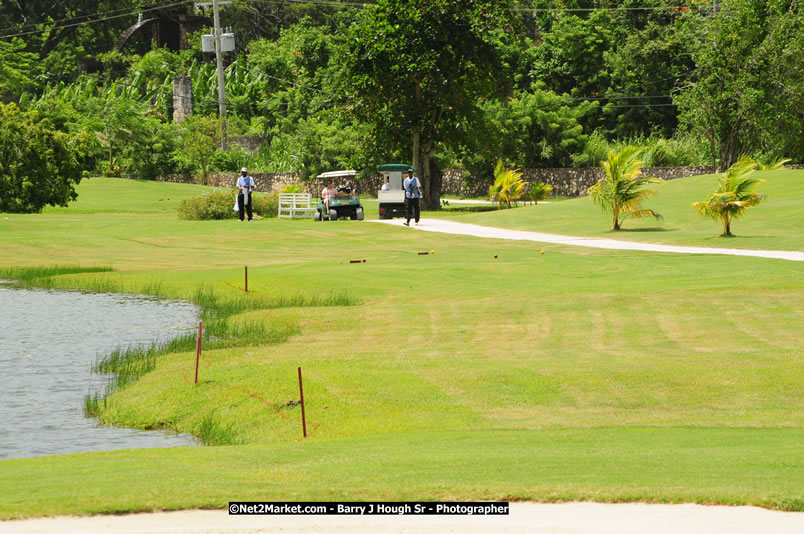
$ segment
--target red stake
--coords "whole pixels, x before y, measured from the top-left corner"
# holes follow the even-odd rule
[[[306,424],[304,402],[303,393],[302,376],[302,372],[301,367],[298,367],[298,373],[300,392],[301,411],[302,415],[303,433],[304,438],[306,438]]]
[[[194,384],[197,384],[198,380],[198,371],[200,355],[202,348],[202,332],[203,330],[202,321],[199,321],[199,328],[197,340],[196,353],[195,373],[195,377]]]
[[[247,294],[248,290],[248,270],[247,266],[244,267],[245,271],[245,291]]]

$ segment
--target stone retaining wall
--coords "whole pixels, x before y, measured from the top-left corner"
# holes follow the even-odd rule
[[[571,197],[585,196],[587,189],[605,175],[601,168],[551,168],[547,169],[524,169],[523,178],[528,182],[541,182],[553,185],[553,195]],[[490,182],[474,176],[466,176],[462,169],[444,169],[443,174],[442,194],[464,197],[487,197]],[[305,182],[300,180],[300,173],[252,173],[257,185],[257,191],[266,192],[279,192],[289,185],[299,181],[315,198],[320,192],[322,185],[319,181]],[[644,175],[669,180],[711,173],[713,169],[709,166],[692,166],[688,167],[650,167],[642,169]],[[375,197],[383,182],[382,175],[363,176],[359,181],[358,190],[362,196]],[[239,173],[215,173],[207,175],[207,185],[234,188]],[[199,183],[198,176],[188,180],[181,175],[169,175],[156,180],[183,183]],[[785,168],[804,168],[804,165],[790,165]]]
[[[320,180],[302,181],[300,173],[250,173],[256,184],[256,192],[280,192],[287,186],[298,182],[303,186],[306,192],[311,193],[315,198],[319,195],[324,184]],[[362,196],[375,197],[383,182],[383,176],[378,174],[363,177],[359,180],[358,191]],[[240,173],[211,173],[207,175],[206,185],[211,186],[234,188]],[[187,183],[200,184],[200,176],[193,176],[187,180],[183,175],[173,174],[162,177],[157,177],[156,180],[177,183]]]
[[[552,185],[554,195],[570,197],[578,197],[586,194],[586,189],[597,182],[605,174],[601,168],[546,168],[542,169],[523,169],[523,177],[526,182],[540,182]],[[470,197],[488,196],[489,181],[482,180],[473,176],[465,177],[462,169],[446,169],[443,174],[442,194]],[[710,173],[712,168],[708,166],[699,166],[695,167],[651,167],[642,169],[644,175],[669,180]]]
[[[287,186],[299,181],[300,177],[300,173],[252,173],[251,175],[256,184],[256,190],[262,192],[278,192],[282,190]],[[206,185],[211,186],[234,188],[240,173],[228,172],[230,173],[211,173],[206,176]],[[189,183],[200,184],[200,176],[192,176],[189,180],[182,175],[174,174],[156,178],[156,180],[161,181],[179,183]]]

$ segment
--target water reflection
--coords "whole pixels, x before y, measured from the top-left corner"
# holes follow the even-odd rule
[[[89,371],[97,357],[107,354],[117,346],[149,345],[154,342],[163,342],[196,328],[198,311],[194,305],[182,302],[164,301],[142,296],[14,289],[0,285],[0,455],[0,459],[32,457],[58,454],[130,448],[167,447],[197,444],[190,436],[98,426],[97,421],[83,417],[83,398],[89,391],[102,391],[107,379]]]

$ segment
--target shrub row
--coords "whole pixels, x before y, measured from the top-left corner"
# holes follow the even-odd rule
[[[239,215],[234,208],[237,191],[233,189],[228,191],[222,190],[211,191],[198,196],[182,200],[178,206],[179,218],[190,220],[209,220],[236,219]],[[277,217],[278,209],[278,193],[252,193],[253,213],[265,218]]]

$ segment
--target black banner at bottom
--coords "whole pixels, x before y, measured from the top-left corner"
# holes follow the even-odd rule
[[[229,503],[229,515],[236,515],[509,515],[509,502],[503,502],[252,502],[234,501]]]

